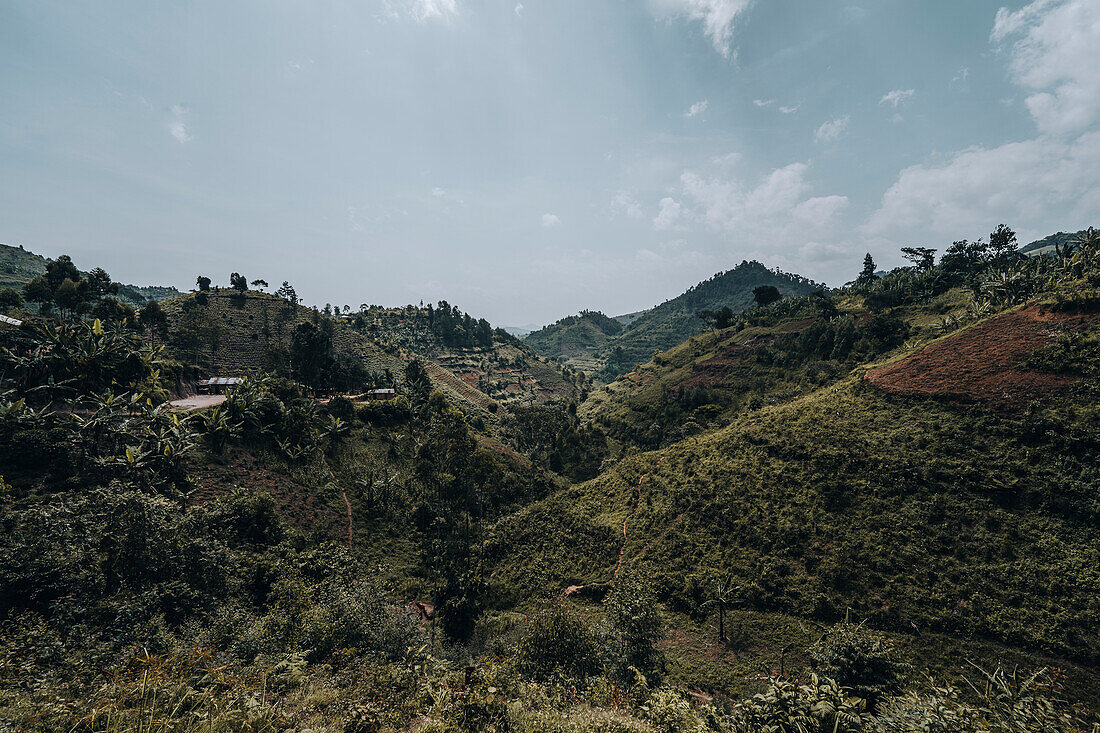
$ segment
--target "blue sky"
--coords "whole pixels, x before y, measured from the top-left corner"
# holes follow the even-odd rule
[[[122,281],[190,286],[200,272],[224,282],[232,270],[276,283],[289,279],[308,302],[399,304],[444,298],[499,325],[543,324],[584,307],[620,314],[653,305],[748,257],[834,285],[852,278],[867,250],[883,265],[897,264],[900,245],[944,247],[954,239],[983,237],[1003,220],[1028,239],[1100,223],[1100,1],[1038,0],[1034,2],[733,0],[394,0],[202,2],[7,0],[0,16],[0,240],[52,256],[68,252],[84,267],[101,265]]]

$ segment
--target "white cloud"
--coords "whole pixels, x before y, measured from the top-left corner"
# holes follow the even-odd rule
[[[717,51],[725,58],[729,58],[733,55],[732,40],[736,20],[751,4],[752,0],[653,0],[660,14],[682,16],[695,21],[701,21],[706,35],[711,41]]]
[[[682,212],[682,208],[681,204],[670,197],[660,199],[658,215],[653,220],[653,225],[656,230],[669,230],[679,227]]]
[[[630,192],[625,190],[619,190],[612,199],[611,204],[611,209],[613,214],[624,214],[631,218],[641,218],[643,214],[642,207]]]
[[[187,143],[193,139],[187,128],[185,123],[181,121],[174,121],[169,124],[169,131],[173,138],[174,138],[181,143]]]
[[[880,99],[879,104],[890,104],[895,108],[904,103],[914,96],[916,90],[912,89],[905,90],[897,89],[889,92]]]
[[[796,105],[792,106],[780,106],[779,111],[784,114],[792,114],[797,111],[800,107],[800,105]]]
[[[967,81],[969,74],[969,67],[960,67],[956,74],[952,79],[952,83],[959,83]]]
[[[847,196],[811,196],[811,187],[806,178],[809,167],[806,163],[794,163],[772,171],[753,184],[730,175],[728,169],[717,166],[702,171],[684,170],[677,191],[660,201],[660,213],[653,223],[657,229],[686,228],[688,224],[695,224],[721,234],[737,244],[739,252],[763,258],[772,263],[797,269],[807,260],[818,261],[851,255],[842,237],[842,216],[849,204]]]
[[[814,137],[815,142],[832,142],[838,139],[847,127],[850,117],[846,115],[823,123],[815,132]]]
[[[410,17],[418,22],[423,22],[436,19],[447,20],[458,13],[457,0],[383,0],[383,14],[390,19],[398,19],[404,16]]]
[[[684,118],[693,118],[705,112],[709,105],[708,100],[704,99],[691,105],[688,110],[684,114]]]
[[[769,99],[766,100],[762,99],[753,99],[753,104],[758,107],[765,107],[769,106],[774,103],[775,100]]]
[[[171,118],[168,123],[168,130],[170,135],[181,144],[189,142],[193,139],[188,129],[184,118],[187,114],[189,110],[184,104],[174,104],[169,107],[169,111]]]
[[[560,219],[557,215],[550,213],[544,213],[541,218],[541,223],[543,227],[550,228],[555,227],[560,225]]]
[[[948,240],[977,235],[1002,221],[1021,227],[1043,227],[1046,220],[1057,213],[1078,220],[1095,219],[1095,203],[1100,195],[1100,131],[1083,135],[1071,144],[1044,137],[988,149],[977,147],[952,155],[941,163],[917,165],[904,169],[883,198],[881,206],[861,228],[868,236],[900,236],[905,230],[926,229]]]
[[[990,38],[993,44],[1004,44],[1012,38],[1010,65],[1011,80],[1030,91],[1026,102],[1040,133],[1039,137],[989,148],[977,146],[902,170],[897,180],[884,195],[880,206],[861,227],[863,234],[900,244],[900,236],[916,229],[947,240],[977,236],[1001,222],[1009,222],[1023,234],[1041,236],[1053,229],[1093,224],[1100,209],[1100,133],[1093,128],[1100,117],[1100,6],[1093,0],[1036,0],[1018,11],[998,10]],[[966,69],[961,69],[955,80],[966,79]]]
[[[1078,133],[1092,125],[1100,114],[1100,4],[1094,0],[1036,0],[1014,13],[1002,7],[996,15],[991,41],[998,44],[1014,39],[1010,69],[1014,82],[1032,91],[1025,101],[1041,132],[1060,135]]]
[[[514,9],[515,15],[520,16],[524,9],[524,5],[521,3],[517,3]]]

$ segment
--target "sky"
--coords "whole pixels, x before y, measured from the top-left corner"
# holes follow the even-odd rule
[[[50,257],[68,252],[81,267],[104,266],[118,281],[192,288],[199,273],[227,285],[229,272],[293,285],[308,304],[400,304],[445,300],[498,325],[537,327],[586,307],[615,315],[647,308],[749,258],[835,286],[855,277],[869,251],[882,268],[900,264],[899,246],[947,247],[953,240],[982,238],[1004,221],[1018,231],[1021,242],[1100,223],[1100,0],[964,0],[297,0],[173,1],[4,0],[0,10],[0,240]]]

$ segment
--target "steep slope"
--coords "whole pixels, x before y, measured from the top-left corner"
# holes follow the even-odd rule
[[[733,269],[717,274],[676,297],[640,314],[631,314],[620,321],[627,321],[620,332],[611,335],[604,327],[600,329],[606,338],[593,338],[589,327],[585,335],[589,337],[569,338],[576,324],[566,319],[528,336],[525,341],[542,355],[552,358],[564,357],[567,363],[603,381],[609,380],[648,360],[654,352],[671,348],[703,330],[705,324],[695,315],[700,311],[728,308],[737,313],[753,304],[753,289],[763,285],[773,285],[784,295],[806,295],[822,286],[800,276],[769,269],[759,262],[744,261]]]
[[[614,470],[536,504],[499,525],[484,553],[503,598],[542,591],[525,567],[532,556],[546,565],[546,582],[562,587],[611,580],[621,552],[625,565],[651,578],[670,607],[690,611],[704,602],[708,576],[729,574],[742,589],[738,599],[746,608],[831,622],[850,609],[876,626],[900,631],[912,628],[993,640],[1031,652],[1051,653],[1094,665],[1100,662],[1100,641],[1094,632],[1100,622],[1100,512],[1097,501],[1100,410],[1083,384],[1047,407],[1018,420],[981,407],[887,394],[854,376],[797,400],[745,413],[726,428],[622,461]]]

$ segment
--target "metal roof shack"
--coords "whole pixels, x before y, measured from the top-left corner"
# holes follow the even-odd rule
[[[366,393],[366,398],[374,400],[383,400],[395,398],[397,394],[395,389],[389,388],[384,388],[382,389],[377,389],[371,390]]]
[[[209,394],[226,394],[245,380],[241,377],[215,377],[198,381],[199,392]]]
[[[0,315],[0,323],[1,323],[17,327],[22,325],[23,321],[18,319],[12,318],[5,315]]]

